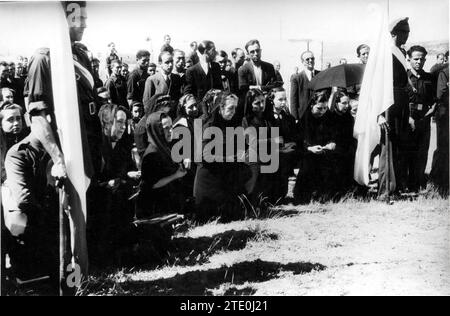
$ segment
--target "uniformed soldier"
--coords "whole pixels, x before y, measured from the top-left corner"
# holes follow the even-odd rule
[[[408,20],[407,18],[397,19],[390,24],[390,30],[393,42],[392,50],[393,58],[393,81],[394,103],[387,111],[387,117],[383,114],[378,117],[378,123],[382,129],[381,150],[379,169],[379,198],[382,199],[388,198],[391,194],[402,189],[400,185],[406,181],[400,177],[406,173],[400,169],[406,167],[401,165],[402,158],[405,154],[405,136],[407,139],[409,122],[409,106],[407,66],[405,57],[406,53],[402,47],[407,42],[410,31]],[[385,135],[387,129],[389,133],[389,143],[386,142]]]
[[[85,173],[91,180],[91,187],[96,183],[95,178],[101,167],[101,154],[99,150],[102,140],[101,127],[98,115],[98,109],[96,104],[97,98],[90,61],[84,48],[77,43],[81,41],[86,25],[86,1],[78,2],[64,2],[63,7],[68,18],[70,38],[72,45],[73,62],[75,70],[81,130],[81,135]],[[32,118],[31,123],[31,130],[50,156],[53,161],[52,175],[58,178],[67,178],[63,154],[59,146],[54,109],[50,65],[50,53],[48,48],[40,48],[31,58],[29,66],[29,73],[25,88],[25,93],[28,99],[27,111]],[[75,240],[74,255],[82,254],[78,257],[83,276],[87,274],[87,249],[86,240],[82,236],[84,232],[78,232],[79,239]],[[76,3],[77,12],[80,12],[79,23],[73,23],[69,18],[73,11],[73,3]],[[44,117],[34,114],[42,111],[46,111],[52,118],[50,124]],[[88,191],[88,210],[93,207]]]
[[[407,188],[411,191],[415,191],[426,186],[425,170],[427,163],[430,140],[430,118],[434,111],[436,104],[436,85],[433,76],[429,73],[424,71],[423,68],[426,60],[427,52],[425,48],[421,46],[412,46],[407,53],[411,67],[408,71],[409,85],[408,84],[409,95],[410,125],[408,138],[409,142],[407,152],[405,156],[406,160],[401,162],[406,165],[406,173],[405,178],[407,181]]]

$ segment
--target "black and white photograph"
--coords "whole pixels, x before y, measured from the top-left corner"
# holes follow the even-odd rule
[[[449,0],[383,0],[150,0],[146,1],[0,1],[0,40],[1,296],[128,296],[179,297],[168,305],[173,311],[215,313],[226,311],[267,312],[276,309],[272,297],[327,296],[450,296],[449,153]]]

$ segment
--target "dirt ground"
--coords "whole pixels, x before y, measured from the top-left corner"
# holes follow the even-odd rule
[[[449,207],[446,199],[419,199],[415,201],[396,202],[392,205],[380,202],[359,202],[352,200],[335,204],[313,204],[299,207],[283,206],[273,218],[241,221],[224,224],[212,223],[192,228],[187,232],[174,237],[175,250],[167,255],[166,265],[147,269],[128,269],[92,279],[88,289],[82,294],[107,295],[299,295],[450,295]]]

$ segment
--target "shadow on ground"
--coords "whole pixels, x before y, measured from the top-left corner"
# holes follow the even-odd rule
[[[277,240],[278,235],[262,230],[231,230],[211,236],[194,238],[190,237],[176,237],[171,239],[166,239],[160,235],[156,235],[150,240],[144,240],[131,249],[127,248],[120,253],[120,258],[114,266],[110,266],[108,270],[113,270],[119,268],[134,268],[151,270],[163,265],[170,266],[189,266],[206,263],[211,256],[221,251],[232,251],[244,249],[250,240],[266,239]],[[105,271],[105,267],[101,267],[98,271]]]
[[[172,252],[169,257],[169,263],[183,266],[188,265],[192,265],[206,263],[210,256],[220,251],[231,251],[240,250],[245,248],[249,240],[261,238],[266,238],[277,241],[278,237],[276,234],[270,234],[264,231],[253,231],[243,230],[239,231],[231,230],[210,237],[188,238],[175,238],[172,242]]]
[[[326,267],[318,263],[301,262],[284,264],[259,260],[248,262],[241,262],[229,267],[223,266],[219,268],[202,271],[193,271],[165,279],[161,279],[150,281],[135,281],[129,280],[121,283],[107,282],[100,283],[91,282],[87,287],[86,292],[100,295],[104,294],[121,295],[145,296],[152,295],[160,296],[173,295],[212,295],[212,290],[217,288],[223,284],[230,284],[236,286],[241,285],[247,282],[252,283],[262,282],[277,278],[281,272],[291,272],[294,274],[303,274],[326,269]],[[254,288],[246,286],[244,289],[230,288],[223,294],[232,295],[250,295],[256,293]],[[115,288],[115,292],[111,292],[111,288]]]

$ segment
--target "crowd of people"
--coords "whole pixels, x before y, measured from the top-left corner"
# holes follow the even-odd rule
[[[150,51],[140,49],[136,54],[136,67],[130,73],[128,65],[122,62],[113,42],[109,46],[111,52],[106,60],[108,79],[103,83],[99,75],[99,62],[82,43],[83,25],[70,33],[74,55],[85,169],[91,180],[87,194],[88,212],[88,245],[92,263],[100,265],[111,262],[115,249],[138,242],[132,221],[172,213],[183,213],[197,221],[204,222],[216,217],[232,220],[242,218],[245,208],[262,204],[273,205],[286,202],[290,177],[299,169],[293,193],[293,203],[336,200],[358,188],[353,179],[354,160],[357,143],[353,136],[353,128],[358,106],[358,87],[331,87],[317,91],[310,90],[309,83],[319,72],[315,67],[314,52],[304,51],[299,56],[305,69],[290,77],[290,100],[279,72],[279,62],[272,64],[262,60],[262,45],[257,39],[248,41],[243,48],[235,48],[229,55],[209,40],[190,43],[191,51],[187,53],[170,45],[171,38],[167,34],[158,57],[158,65],[150,64]],[[54,262],[54,249],[47,244],[57,245],[48,233],[57,222],[58,203],[54,179],[65,179],[66,172],[55,120],[52,93],[49,49],[39,49],[28,61],[25,57],[18,63],[0,62],[2,183],[5,245],[2,249],[8,254],[17,273],[27,273],[36,267],[36,262]],[[403,20],[390,29],[404,59],[400,62],[394,53],[394,86],[395,102],[388,119],[379,118],[380,127],[390,129],[395,153],[394,162],[397,181],[396,192],[407,191],[417,192],[426,187],[428,179],[425,174],[430,138],[430,120],[434,116],[437,124],[438,146],[434,158],[431,179],[445,195],[448,190],[448,62],[448,53],[438,56],[438,63],[430,74],[423,70],[427,52],[423,46],[411,46],[407,52],[403,50],[409,31]],[[223,162],[212,161],[204,157],[202,162],[195,162],[194,151],[180,163],[174,161],[170,151],[175,141],[172,136],[172,128],[186,128],[193,136],[195,119],[201,119],[203,129],[214,127],[226,133],[227,128],[279,127],[279,136],[257,134],[258,147],[273,142],[278,143],[279,167],[275,173],[265,173],[260,171],[266,162],[259,155],[256,162],[225,157],[227,143],[223,141]],[[380,195],[388,191],[383,184],[383,156],[385,144],[380,140]],[[363,65],[367,63],[370,51],[368,45],[361,45],[355,50]],[[406,55],[409,63],[408,71],[404,67]],[[247,157],[253,147],[247,144]],[[204,138],[202,149],[208,145]]]

